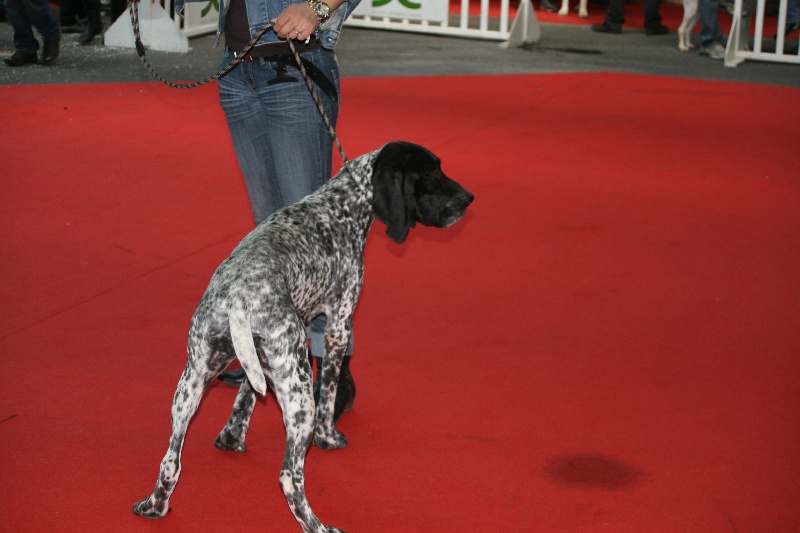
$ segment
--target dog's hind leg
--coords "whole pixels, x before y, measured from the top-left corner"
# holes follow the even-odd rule
[[[169,510],[169,499],[177,484],[181,469],[181,453],[189,423],[199,406],[204,392],[209,383],[227,366],[234,357],[230,340],[223,338],[215,339],[210,345],[197,339],[203,338],[203,333],[192,330],[190,334],[187,364],[182,374],[175,392],[171,411],[172,431],[167,452],[161,463],[159,476],[153,493],[146,499],[134,505],[133,513],[149,518],[162,518]]]
[[[153,493],[146,499],[134,505],[133,510],[135,514],[150,518],[162,518],[169,510],[169,499],[177,484],[181,469],[180,459],[187,429],[190,421],[199,406],[204,390],[213,376],[209,369],[197,370],[190,359],[181,377],[175,393],[171,412],[172,418],[172,434],[170,438],[168,450],[161,463],[159,476]]]
[[[225,426],[220,433],[215,442],[216,447],[223,450],[230,451],[246,452],[247,448],[245,442],[245,438],[249,427],[250,421],[256,401],[256,393],[246,378],[241,384],[233,405],[233,411],[230,418]]]

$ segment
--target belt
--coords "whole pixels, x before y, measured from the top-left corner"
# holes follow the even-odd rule
[[[285,74],[285,67],[289,65],[299,69],[295,58],[286,42],[275,42],[255,47],[241,60],[251,62],[256,58],[263,58],[284,65],[284,67],[277,69],[278,75],[269,84],[300,81]],[[333,82],[317,67],[310,61],[302,57],[300,59],[310,79],[334,102],[338,101],[338,92]],[[319,40],[315,39],[306,44],[302,41],[293,43],[298,53],[320,48],[321,44]],[[240,53],[234,52],[234,55],[237,59],[241,57]]]
[[[252,61],[256,58],[273,58],[283,56],[292,56],[292,51],[287,42],[283,41],[278,41],[256,46],[241,60],[246,61]],[[317,39],[311,39],[307,45],[304,41],[295,41],[293,44],[298,53],[301,53],[316,49],[321,47],[321,42]],[[245,55],[241,52],[234,52],[234,57],[238,59]]]

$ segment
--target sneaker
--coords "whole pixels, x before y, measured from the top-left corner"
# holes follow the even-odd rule
[[[596,32],[614,34],[621,34],[622,32],[621,28],[612,26],[605,22],[601,24],[596,24],[592,25],[592,30]]]
[[[698,54],[702,55],[707,56],[712,59],[716,60],[720,60],[724,59],[725,53],[725,48],[720,44],[715,44],[708,47],[701,47]]]

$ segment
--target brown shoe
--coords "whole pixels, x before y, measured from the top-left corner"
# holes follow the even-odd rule
[[[47,40],[44,42],[43,51],[42,57],[43,63],[49,63],[56,59],[59,55],[60,43],[60,37],[52,40]]]
[[[25,52],[16,52],[11,56],[4,60],[6,64],[13,67],[26,65],[27,64],[34,64],[38,62],[38,57],[36,52],[29,53]]]

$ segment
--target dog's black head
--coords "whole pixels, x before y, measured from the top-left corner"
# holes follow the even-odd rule
[[[388,144],[381,149],[374,162],[372,181],[374,194],[373,207],[376,218],[387,225],[387,234],[394,242],[401,243],[405,240],[410,229],[418,222],[424,225],[442,228],[452,225],[463,216],[468,205],[474,200],[474,196],[460,185],[446,176],[441,170],[439,158],[423,147],[410,143],[397,141]]]

